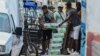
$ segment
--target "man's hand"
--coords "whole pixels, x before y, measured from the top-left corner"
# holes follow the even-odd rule
[[[59,24],[59,27],[63,26],[61,25],[63,24]]]
[[[54,18],[50,21],[53,23],[57,22],[56,21]]]
[[[68,22],[70,25],[71,21],[70,20],[66,22]]]
[[[41,20],[39,20],[39,24],[41,28],[44,28],[44,22]]]
[[[48,27],[43,24],[41,24],[40,27],[45,30],[48,29],[46,28]]]
[[[61,27],[62,24],[60,24],[56,27],[58,28]]]

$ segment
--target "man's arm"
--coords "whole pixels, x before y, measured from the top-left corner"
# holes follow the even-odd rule
[[[58,17],[57,12],[54,13],[54,18],[57,23],[57,15]]]
[[[40,27],[42,27],[43,29],[44,25],[44,21],[40,18],[39,17],[39,22],[38,20]]]
[[[70,15],[68,15],[65,20],[60,23],[59,26],[59,27],[66,22],[70,20]]]
[[[51,21],[53,23],[57,22],[56,21],[54,17],[54,14],[52,13],[50,13]]]
[[[53,16],[52,18],[52,23],[55,23],[56,22]]]
[[[81,17],[81,9],[78,13],[78,16]],[[80,17],[80,19],[81,19],[81,18]]]

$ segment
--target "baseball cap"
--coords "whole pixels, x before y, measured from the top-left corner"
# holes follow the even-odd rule
[[[62,3],[58,3],[58,7],[63,7]]]

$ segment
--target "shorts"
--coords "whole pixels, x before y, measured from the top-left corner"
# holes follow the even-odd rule
[[[73,32],[72,30],[71,36],[74,40],[78,40],[79,36],[80,29],[80,25],[73,27]]]
[[[52,30],[50,29],[46,29],[48,30],[43,30],[43,41],[50,40],[52,37]]]

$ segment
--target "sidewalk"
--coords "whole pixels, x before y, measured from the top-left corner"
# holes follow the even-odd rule
[[[41,55],[44,56],[81,56],[79,55]]]

